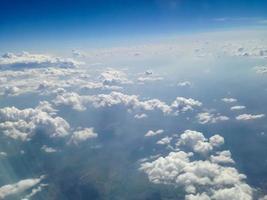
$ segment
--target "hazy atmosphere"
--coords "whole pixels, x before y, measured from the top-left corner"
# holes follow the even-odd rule
[[[266,121],[267,107],[267,0],[248,1],[192,0],[62,0],[55,1],[20,0],[0,0],[0,200],[267,200],[267,125]]]

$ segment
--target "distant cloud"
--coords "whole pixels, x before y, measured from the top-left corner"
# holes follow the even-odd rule
[[[242,110],[246,108],[246,106],[233,106],[229,109],[234,110]]]
[[[165,131],[161,129],[154,131],[153,130],[149,130],[145,135],[145,137],[150,137],[158,135],[163,133]]]
[[[125,73],[122,71],[117,70],[113,69],[109,69],[101,73],[99,77],[98,77],[101,82],[105,85],[113,85],[128,84],[132,83],[127,77],[126,73]]]
[[[85,53],[82,52],[78,50],[74,49],[73,48],[72,53],[73,57],[82,58],[86,56]]]
[[[255,114],[257,115],[249,114],[240,114],[242,115],[238,115],[236,118],[237,120],[242,121],[246,121],[258,119],[265,117],[265,114]]]
[[[4,199],[9,196],[12,195],[18,194],[23,192],[39,184],[45,177],[46,176],[40,176],[39,178],[25,179],[13,184],[3,185],[5,186],[0,187],[0,199]]]
[[[217,114],[206,112],[202,112],[204,113],[199,113],[196,117],[198,121],[200,124],[215,123],[222,121],[226,121],[229,120],[229,117],[221,115],[218,112]]]
[[[192,83],[189,81],[185,81],[181,82],[178,82],[177,86],[180,87],[188,87],[192,86]]]
[[[98,134],[94,132],[94,129],[92,128],[85,128],[85,129],[74,131],[70,139],[69,143],[77,145],[82,142],[95,138],[99,137],[98,136]]]
[[[141,113],[143,114],[136,114],[134,117],[134,118],[139,119],[147,118],[148,117],[147,114]]]
[[[142,76],[137,79],[140,83],[150,82],[159,81],[163,80],[163,77],[157,76]]]
[[[180,97],[176,97],[176,98],[171,105],[171,109],[173,110],[175,114],[179,114],[180,112],[184,112],[192,110],[194,110],[194,108],[201,107],[202,105],[203,104],[199,101],[191,98]]]
[[[140,74],[138,78],[137,79],[138,83],[141,84],[146,84],[144,83],[149,82],[160,81],[164,79],[164,78],[156,74],[152,71],[150,70],[145,71],[144,73]]]
[[[222,101],[226,103],[232,103],[237,102],[237,99],[233,98],[222,98]]]
[[[267,74],[267,66],[258,66],[254,67],[254,70],[257,72],[255,73],[262,74]]]
[[[0,158],[6,158],[7,157],[7,153],[2,151],[1,153],[0,151]]]
[[[53,153],[57,152],[57,150],[51,147],[45,146],[47,145],[43,145],[41,148],[41,150],[42,150],[47,153]]]
[[[0,57],[0,68],[14,68],[18,69],[23,68],[41,68],[46,67],[44,68],[53,67],[60,67],[65,68],[74,67],[82,63],[76,61],[72,59],[64,59],[62,58],[39,54],[31,54],[27,52],[23,52],[19,54],[7,53],[5,54]]]
[[[172,139],[172,137],[167,136],[163,138],[158,141],[157,140],[157,144],[162,145],[166,145],[170,144],[170,143]]]
[[[58,95],[54,102],[57,105],[61,105],[70,106],[77,111],[81,111],[85,110],[88,105],[92,106],[96,108],[103,107],[109,107],[117,105],[124,105],[127,109],[135,111],[148,111],[159,110],[166,114],[170,114],[177,115],[185,112],[194,110],[194,108],[202,107],[202,103],[198,101],[191,98],[177,97],[169,106],[164,102],[157,99],[152,99],[143,101],[139,99],[138,95],[130,95],[124,94],[120,92],[112,92],[109,94],[87,95],[82,96],[75,93],[67,93]]]
[[[14,86],[8,86],[4,88],[4,95],[9,96],[14,96],[19,95],[21,91],[18,87]]]

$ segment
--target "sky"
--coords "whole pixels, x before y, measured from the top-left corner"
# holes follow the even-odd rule
[[[44,1],[30,0],[2,0],[0,10],[0,34],[1,50],[13,47],[20,50],[22,47],[30,49],[43,50],[51,48],[56,49],[70,48],[70,46],[75,46],[84,48],[110,46],[141,42],[153,40],[175,34],[182,34],[196,32],[200,32],[217,29],[233,28],[251,26],[261,26],[267,15],[266,12],[267,1],[263,0],[257,0],[253,1],[245,0],[235,0],[231,1],[215,0],[201,0],[197,1],[189,0],[145,0],[141,1],[137,0],[74,0],[56,1],[48,0]]]
[[[211,0],[88,0],[64,1],[0,0],[0,200],[166,200],[267,200],[267,106],[267,28],[267,1]]]

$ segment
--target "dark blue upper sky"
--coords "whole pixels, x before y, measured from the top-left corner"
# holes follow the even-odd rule
[[[9,47],[23,45],[30,46],[29,41],[34,45],[41,45],[44,40],[46,44],[57,42],[61,44],[70,42],[72,44],[78,41],[94,41],[92,45],[96,45],[96,41],[101,40],[115,40],[153,36],[165,34],[173,34],[196,31],[202,31],[208,29],[220,28],[238,26],[252,25],[257,20],[262,20],[266,18],[267,14],[267,0],[162,0],[0,0],[0,42],[6,47],[9,43]]]

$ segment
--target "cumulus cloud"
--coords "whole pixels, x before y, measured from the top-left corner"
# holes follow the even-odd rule
[[[229,117],[221,115],[218,112],[217,114],[206,112],[202,112],[204,113],[199,113],[196,117],[198,121],[200,124],[215,123],[222,121],[226,121],[229,120]]]
[[[236,120],[242,121],[246,121],[258,119],[265,117],[265,114],[255,114],[257,115],[249,114],[240,114],[242,115],[238,115],[236,118]]]
[[[14,139],[19,139],[23,141],[28,140],[38,131],[43,131],[51,137],[63,137],[68,135],[70,127],[68,123],[62,118],[55,115],[54,111],[48,102],[43,102],[35,108],[19,109],[15,107],[5,107],[0,109],[0,129],[4,135]]]
[[[0,199],[4,199],[9,196],[12,195],[21,193],[39,184],[45,177],[46,176],[40,176],[39,178],[35,178],[20,180],[19,182],[12,184],[5,185],[1,187],[0,188]]]
[[[215,163],[234,163],[234,161],[231,157],[231,152],[227,150],[225,151],[215,153],[218,155],[211,155],[211,161]]]
[[[224,144],[224,138],[221,136],[217,134],[215,135],[214,135],[211,137],[209,139],[210,144],[214,147],[218,147]]]
[[[211,200],[209,196],[205,193],[203,193],[194,195],[192,194],[186,195],[185,200]]]
[[[57,97],[54,101],[55,105],[60,105],[71,106],[74,110],[82,111],[86,109],[86,106],[92,106],[96,108],[103,107],[109,107],[117,105],[121,105],[125,106],[128,110],[143,111],[150,111],[157,110],[161,111],[165,114],[172,114],[177,115],[181,113],[194,110],[194,108],[201,107],[202,103],[196,100],[190,98],[178,97],[175,99],[171,105],[168,105],[164,102],[157,99],[152,99],[143,101],[139,99],[138,95],[130,95],[124,94],[120,92],[114,92],[114,91],[109,94],[87,95],[82,96],[76,93],[65,93],[57,96]]]
[[[74,131],[70,139],[69,143],[77,145],[82,142],[95,138],[99,137],[98,136],[98,134],[94,132],[94,129],[92,128],[85,128],[85,129]]]
[[[162,145],[166,145],[170,144],[171,140],[172,142],[172,137],[166,136],[168,137],[165,137],[161,139],[158,141],[157,140],[157,144]]]
[[[150,137],[158,135],[163,133],[165,131],[161,129],[154,131],[153,130],[149,130],[145,135],[145,137]]]
[[[196,107],[201,107],[202,105],[203,104],[199,101],[195,100],[191,98],[177,97],[173,102],[171,105],[171,109],[173,110],[175,114],[179,114],[179,112],[185,112],[191,110],[192,110]]]
[[[14,96],[19,95],[21,91],[18,87],[14,86],[7,86],[5,87],[4,88],[4,95],[9,96]]]
[[[113,85],[128,84],[132,82],[127,78],[126,72],[125,74],[123,71],[121,71],[113,69],[109,69],[101,73],[99,77],[98,77],[101,82],[105,85]]]
[[[214,147],[218,147],[224,144],[224,138],[219,135],[215,135],[208,139],[206,139],[202,133],[197,131],[187,130],[185,132],[181,134],[179,139],[176,145],[180,147],[181,146],[186,146],[193,150],[194,152],[206,155],[212,151]]]
[[[72,59],[66,59],[47,55],[37,54],[31,54],[27,52],[23,52],[19,54],[9,53],[3,54],[0,58],[0,68],[19,68],[17,69],[24,68],[30,68],[57,67],[61,67],[65,68],[74,67],[82,63],[80,63]]]
[[[112,87],[103,85],[103,83],[99,82],[92,82],[88,81],[88,78],[83,78],[89,73],[87,69],[81,68],[65,68],[50,67],[46,68],[25,68],[22,70],[2,70],[0,74],[0,84],[5,87],[0,87],[0,95],[13,96],[17,96],[26,93],[37,93],[43,95],[56,94],[65,90],[71,89],[78,90],[85,88],[92,89],[109,89]]]
[[[57,95],[56,100],[55,98],[54,103],[57,105],[61,105],[70,106],[75,110],[79,111],[83,111],[87,109],[86,108],[85,105],[89,102],[90,98],[89,96],[81,96],[76,93],[72,92],[68,93],[65,93]]]
[[[213,149],[220,146],[224,141],[223,137],[216,135],[208,139],[200,132],[190,130],[186,130],[178,139],[177,144],[180,148],[175,151],[171,152],[166,156],[157,158],[153,161],[146,161],[141,163],[140,170],[146,173],[151,182],[157,184],[169,184],[184,188],[186,200],[209,200],[213,199],[220,200],[238,200],[242,199],[247,200],[252,200],[253,194],[253,189],[245,182],[246,176],[238,172],[238,170],[232,166],[234,162],[231,157],[231,153],[227,151],[216,152],[213,156]],[[199,149],[208,149],[210,154],[200,158],[194,155],[195,152],[199,154]],[[206,148],[199,148],[199,146],[203,146]],[[194,154],[189,150],[193,150]],[[190,148],[186,150],[189,146]]]

